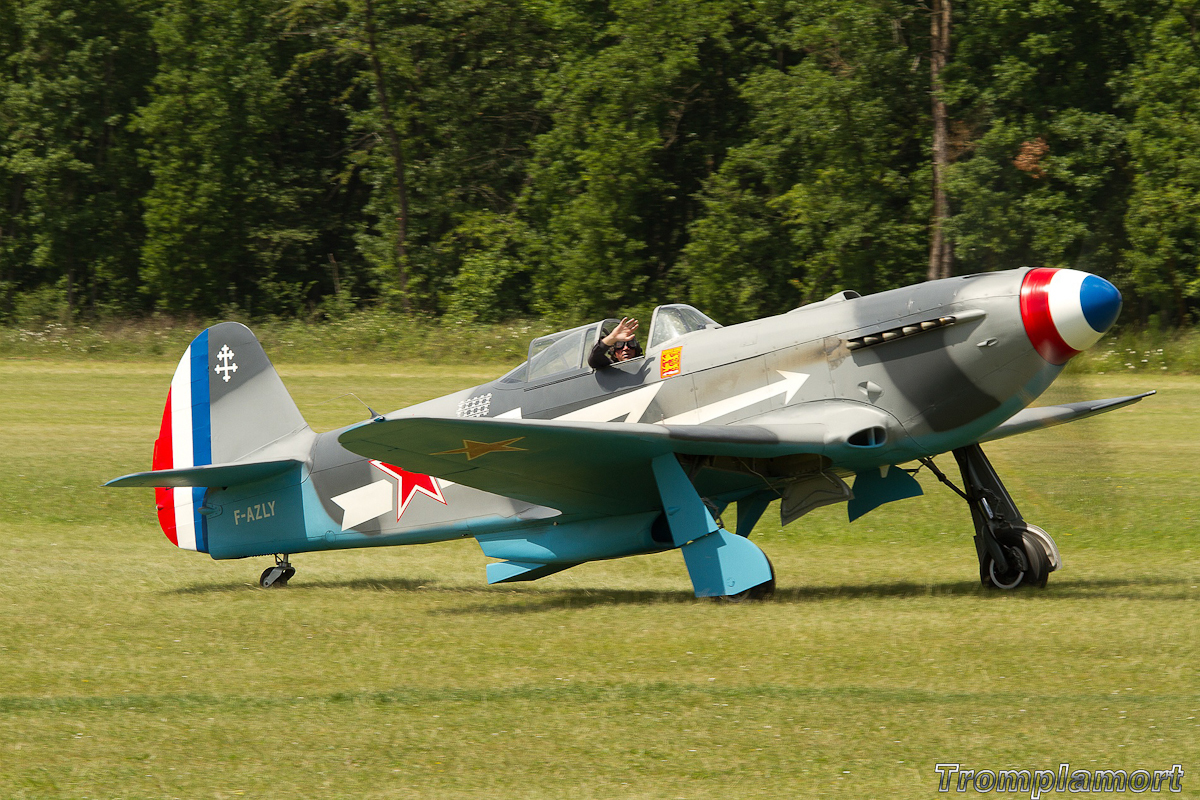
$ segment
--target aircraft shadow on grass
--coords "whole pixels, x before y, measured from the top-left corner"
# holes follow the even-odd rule
[[[597,590],[572,589],[554,592],[530,593],[526,601],[501,605],[486,602],[464,607],[437,610],[431,613],[454,615],[485,614],[525,614],[569,608],[676,603],[695,603],[696,599],[686,591]],[[923,583],[903,581],[889,583],[802,587],[778,587],[766,605],[801,604],[840,599],[881,599],[964,596],[989,596],[995,592],[974,581]],[[1085,598],[1153,600],[1195,600],[1197,594],[1186,590],[1192,585],[1187,578],[1064,580],[1051,592],[1041,595],[1041,602],[1067,601]],[[1154,592],[1151,587],[1175,586],[1179,591],[1166,595]],[[1133,590],[1119,591],[1127,586]]]
[[[696,598],[688,591],[658,590],[568,589],[553,591],[528,591],[507,588],[502,594],[493,589],[440,585],[437,581],[400,578],[362,579],[306,582],[292,587],[301,593],[343,589],[392,593],[428,592],[434,594],[478,597],[480,601],[464,606],[429,610],[434,615],[533,614],[556,610],[601,607],[696,603]],[[994,592],[973,581],[950,581],[933,583],[901,582],[802,587],[778,587],[767,605],[801,604],[840,599],[848,600],[967,596],[985,596]],[[1042,602],[1069,601],[1084,598],[1166,601],[1194,601],[1197,595],[1189,578],[1140,577],[1134,578],[1078,579],[1060,581],[1051,592],[1042,595]],[[171,590],[165,594],[192,595],[231,593],[258,589],[252,584],[241,582],[196,584]],[[1162,593],[1163,588],[1175,589],[1167,594]]]
[[[436,580],[423,580],[407,578],[390,577],[376,579],[368,578],[344,580],[308,581],[288,587],[300,592],[340,589],[402,593],[424,590],[447,591],[447,587],[438,587]],[[196,583],[164,591],[165,595],[196,595],[219,594],[249,591],[261,591],[258,585],[242,581]],[[470,589],[466,591],[486,592],[486,589]]]

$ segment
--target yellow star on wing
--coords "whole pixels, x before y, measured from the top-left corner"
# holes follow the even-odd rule
[[[466,454],[468,461],[490,453],[512,451],[525,451],[525,448],[511,447],[512,444],[523,439],[523,436],[502,441],[487,443],[464,439],[461,448],[434,453],[430,455]]]

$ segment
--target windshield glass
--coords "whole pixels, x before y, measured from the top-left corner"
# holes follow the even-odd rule
[[[498,383],[507,384],[520,383],[525,381],[526,377],[527,362],[524,362],[498,379]]]
[[[648,348],[652,348],[690,332],[710,327],[717,328],[722,327],[713,320],[693,307],[683,304],[662,305],[655,309],[652,321]]]
[[[535,339],[530,347],[526,379],[531,382],[567,371],[583,368],[586,349],[596,341],[597,325],[593,324]]]

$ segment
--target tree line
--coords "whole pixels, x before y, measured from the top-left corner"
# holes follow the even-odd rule
[[[1108,277],[1126,292],[1126,320],[1176,325],[1194,322],[1200,299],[1200,0],[935,0],[932,8],[914,0],[5,0],[0,5],[0,320],[51,312],[68,316],[164,314],[331,315],[365,304],[491,321],[522,315],[603,316],[655,302],[689,301],[726,323],[776,313],[849,287],[868,293],[943,274],[1039,265],[1084,269]]]

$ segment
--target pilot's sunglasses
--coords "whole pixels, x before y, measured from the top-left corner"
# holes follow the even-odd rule
[[[615,345],[614,349],[618,350],[625,349],[636,349],[637,346],[635,342],[629,341],[619,342]]]

